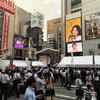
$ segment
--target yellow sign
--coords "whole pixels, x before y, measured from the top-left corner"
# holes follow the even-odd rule
[[[81,41],[82,34],[81,27],[81,18],[77,18],[70,20],[66,21],[66,42],[80,41]]]

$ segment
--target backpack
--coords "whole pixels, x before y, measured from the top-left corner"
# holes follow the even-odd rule
[[[84,92],[81,88],[77,88],[79,89],[76,89],[76,94],[75,92],[76,96],[84,97],[82,96],[84,96]]]

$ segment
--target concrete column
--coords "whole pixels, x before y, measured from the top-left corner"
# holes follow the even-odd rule
[[[66,8],[67,2],[66,1],[68,0],[61,0],[61,55],[65,56],[66,55],[65,51],[66,53],[66,46],[65,42],[66,38],[66,12],[67,6]]]

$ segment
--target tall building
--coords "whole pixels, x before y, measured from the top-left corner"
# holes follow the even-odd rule
[[[59,28],[61,25],[61,18],[57,18],[52,20],[47,21],[47,39],[48,43],[52,45],[52,48],[57,49],[58,49],[59,46],[58,43],[59,45],[58,41],[59,43],[58,38],[59,40],[58,36],[58,32]]]
[[[14,27],[14,23],[15,17],[14,19],[15,13],[15,2],[13,0],[9,0],[10,4],[6,1],[8,0],[0,0],[0,50],[3,51],[3,58],[5,58],[5,52],[7,52],[7,51],[12,54],[13,48],[13,39]]]
[[[66,23],[65,31],[66,29],[65,36],[66,37],[65,41],[61,44],[66,43],[66,47],[61,49],[66,49],[66,51],[65,51],[67,56],[70,56],[73,48],[72,48],[74,43],[75,44],[77,45],[77,49],[78,49],[76,53],[74,50],[74,55],[78,56],[83,55],[89,55],[89,51],[90,49],[94,49],[96,55],[100,54],[100,40],[99,36],[100,32],[100,7],[99,0],[67,0],[67,1],[66,4],[63,2],[66,1],[66,0],[61,0],[62,4],[61,7],[63,10],[64,6],[66,7],[66,11],[62,10],[62,14],[61,19],[62,19],[63,15],[66,14],[66,20],[64,20],[65,24]],[[78,37],[77,40],[74,32],[73,34],[75,27],[78,32],[77,34]],[[62,22],[64,21],[62,20],[60,21]],[[63,24],[62,25],[63,27]],[[63,38],[62,39],[63,41]]]
[[[28,48],[24,48],[25,39],[26,37],[27,29],[29,26],[27,23],[30,21],[31,17],[31,13],[28,12],[21,8],[17,6],[16,6],[15,10],[15,14],[14,29],[14,33],[13,37],[14,35],[13,40],[13,53],[14,59],[25,59],[23,58],[28,57],[27,53],[28,54],[27,52],[29,51]],[[16,40],[18,40],[19,39],[23,40],[24,43],[23,44],[19,44],[19,46],[16,42]]]

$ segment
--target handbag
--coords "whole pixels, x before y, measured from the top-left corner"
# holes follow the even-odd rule
[[[21,83],[21,79],[18,78],[14,81],[16,81],[16,83]]]
[[[84,97],[82,96],[84,96],[84,92],[81,88],[77,88],[79,89],[76,89],[76,96]]]

